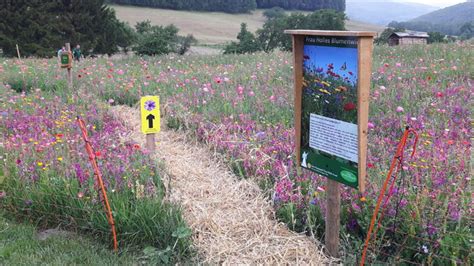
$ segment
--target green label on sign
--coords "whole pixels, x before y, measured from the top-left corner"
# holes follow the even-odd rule
[[[345,171],[341,171],[340,174],[343,179],[348,182],[353,183],[357,181],[357,177],[354,173],[347,171],[343,170]]]

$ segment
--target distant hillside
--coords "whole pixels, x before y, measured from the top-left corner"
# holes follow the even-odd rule
[[[362,0],[348,0],[346,3],[346,13],[349,18],[352,19],[380,25],[386,25],[392,21],[404,21],[412,19],[438,9],[437,7],[415,3],[405,2],[378,1]]]
[[[429,22],[433,24],[444,24],[448,23],[453,24],[463,24],[470,21],[474,21],[474,2],[466,2],[462,3],[452,6],[448,7],[426,14],[411,20],[408,22]]]
[[[463,33],[461,28],[468,23],[474,24],[474,1],[466,2],[455,5],[426,14],[406,22],[391,23],[390,27],[400,27],[412,30],[423,31],[427,32],[434,31],[438,31],[448,35],[460,35]]]
[[[250,13],[242,14],[231,14],[220,12],[200,12],[184,11],[128,6],[110,5],[116,12],[117,17],[122,21],[128,22],[132,27],[139,21],[150,20],[153,25],[162,25],[175,24],[179,29],[179,35],[193,34],[200,44],[221,44],[235,40],[240,28],[242,22],[247,23],[248,29],[253,32],[262,27],[265,21],[262,9],[256,10]],[[385,29],[380,26],[351,20],[346,22],[346,28],[349,30],[363,30],[381,32]]]
[[[256,9],[257,8],[266,8],[279,7],[290,10],[302,10],[313,11],[321,9],[333,9],[342,12],[345,10],[345,0],[171,0],[108,0],[109,3],[138,6],[178,10],[222,12],[231,13],[246,13]]]

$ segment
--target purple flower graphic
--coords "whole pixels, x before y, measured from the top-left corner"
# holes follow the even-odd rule
[[[151,111],[156,108],[156,105],[154,101],[150,100],[149,100],[145,102],[145,108],[146,110]]]

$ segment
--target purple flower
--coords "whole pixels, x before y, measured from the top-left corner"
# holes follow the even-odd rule
[[[155,109],[156,107],[156,103],[154,101],[150,100],[149,100],[145,102],[145,109],[149,111],[151,111]]]
[[[78,177],[79,182],[81,185],[85,182],[87,178],[84,174],[80,165],[81,164],[76,163],[75,165],[74,163],[74,168],[76,173],[77,179]]]
[[[26,206],[31,206],[32,204],[32,200],[28,199],[29,200],[25,200],[24,202]]]
[[[351,218],[346,225],[347,229],[351,231],[355,231],[359,226],[359,225],[356,219],[352,218]]]
[[[431,236],[437,233],[437,228],[432,225],[433,224],[428,224],[426,229],[429,236]]]

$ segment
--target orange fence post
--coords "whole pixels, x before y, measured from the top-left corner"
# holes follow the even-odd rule
[[[94,169],[95,175],[97,180],[96,180],[99,185],[102,192],[104,206],[106,211],[107,218],[111,228],[113,240],[113,247],[116,252],[118,247],[115,225],[112,212],[110,207],[105,188],[100,170],[97,163],[93,149],[88,138],[87,130],[84,121],[77,116],[77,120],[82,133],[83,140],[84,140],[87,152],[89,156],[89,159]]]
[[[412,157],[414,156],[416,149],[416,145],[418,140],[418,136],[416,132],[407,126],[401,139],[397,147],[396,153],[392,160],[390,168],[378,198],[377,202],[371,221],[367,235],[365,240],[364,247],[360,263],[360,266],[364,265],[371,234],[374,229],[375,221],[377,220],[377,216],[380,208],[381,203],[384,197],[386,190],[394,169],[397,165],[397,172],[403,160],[403,154],[409,134],[411,133],[415,135],[415,141],[413,147],[414,147],[411,156]],[[392,188],[396,178],[396,176],[392,182],[391,186]],[[390,196],[390,194],[386,200],[387,202]],[[380,221],[382,216],[379,221],[378,226],[380,225]]]

